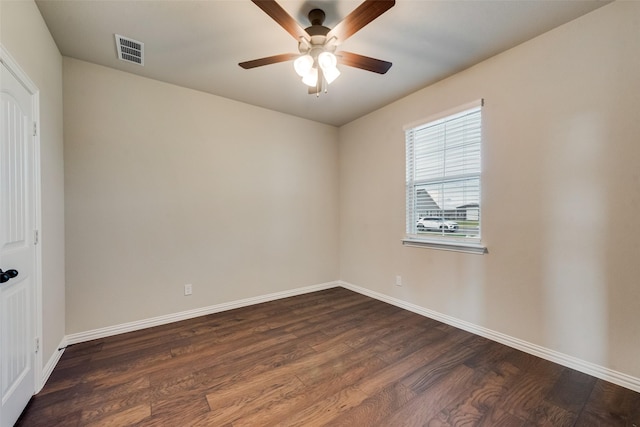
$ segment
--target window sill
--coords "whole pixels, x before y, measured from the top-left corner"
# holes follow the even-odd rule
[[[478,254],[482,255],[488,252],[486,247],[479,243],[475,243],[449,240],[431,239],[419,239],[407,237],[402,240],[403,247],[404,246],[426,248],[451,251]]]

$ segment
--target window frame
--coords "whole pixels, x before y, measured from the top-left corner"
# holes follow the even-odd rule
[[[410,154],[409,132],[426,127],[445,123],[470,110],[480,109],[480,132],[481,136],[479,145],[480,153],[480,167],[482,163],[482,111],[485,100],[481,99],[475,101],[444,111],[404,126],[405,140],[406,175],[405,180],[405,203],[406,215],[405,236],[402,240],[403,246],[429,248],[442,250],[480,254],[487,254],[487,249],[482,240],[482,213],[480,200],[482,192],[482,169],[470,175],[472,179],[477,175],[479,188],[478,193],[479,215],[478,238],[458,237],[454,235],[436,234],[418,234],[415,224],[418,218],[414,210],[417,185],[414,180],[415,166],[413,158],[409,160],[409,155],[415,156],[413,150]],[[433,181],[444,185],[451,180],[445,174]]]

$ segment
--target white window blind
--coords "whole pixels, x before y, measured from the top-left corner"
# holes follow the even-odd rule
[[[479,242],[481,226],[481,112],[482,104],[480,100],[476,105],[435,120],[415,126],[406,129],[406,230],[409,238],[418,239],[437,239],[449,242]]]

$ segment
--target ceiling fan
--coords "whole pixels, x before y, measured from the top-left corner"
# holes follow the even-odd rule
[[[309,88],[309,93],[318,95],[323,90],[340,75],[337,64],[354,67],[384,75],[391,67],[393,63],[345,51],[336,51],[338,45],[343,42],[372,21],[394,6],[396,0],[366,0],[355,9],[332,29],[322,26],[326,14],[320,9],[314,9],[309,12],[308,17],[311,25],[305,29],[301,26],[274,0],[251,0],[297,40],[299,53],[287,53],[239,63],[240,68],[248,69],[293,60],[295,70]]]

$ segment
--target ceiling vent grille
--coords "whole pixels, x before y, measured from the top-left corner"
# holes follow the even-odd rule
[[[125,37],[115,34],[116,43],[118,58],[124,61],[140,65],[144,65],[144,43]]]

